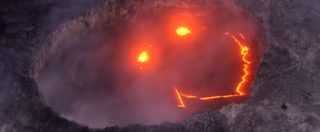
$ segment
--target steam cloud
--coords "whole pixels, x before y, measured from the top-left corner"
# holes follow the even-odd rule
[[[220,95],[232,92],[242,73],[242,64],[239,54],[239,47],[228,37],[222,34],[225,32],[244,33],[251,38],[255,38],[257,31],[256,20],[231,3],[221,3],[207,9],[177,10],[189,14],[197,14],[192,17],[192,21],[200,21],[196,27],[200,32],[196,38],[185,43],[180,43],[167,37],[166,27],[172,17],[181,15],[175,11],[166,11],[153,16],[147,15],[140,17],[135,25],[118,25],[92,31],[86,36],[73,37],[63,41],[55,50],[55,52],[48,60],[38,79],[40,90],[45,97],[48,105],[63,116],[67,118],[92,127],[100,128],[112,125],[123,125],[132,123],[153,124],[168,121],[175,122],[183,119],[191,113],[176,107],[176,102],[172,86],[177,86],[181,90],[198,95],[206,96],[211,95]],[[136,64],[131,60],[135,57],[133,53],[141,43],[150,43],[156,48],[157,56],[151,70],[143,71],[137,69]],[[192,112],[211,107],[207,105],[194,107]],[[254,51],[254,55],[258,54],[258,45],[249,45]]]

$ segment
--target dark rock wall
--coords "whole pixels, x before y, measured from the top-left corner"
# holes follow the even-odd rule
[[[274,0],[267,1],[245,0],[239,0],[239,5],[247,9],[262,19],[267,36],[267,49],[262,58],[261,64],[252,87],[252,95],[248,102],[238,107],[226,108],[220,111],[231,118],[232,123],[228,124],[236,131],[320,131],[320,120],[319,115],[320,111],[319,102],[319,90],[320,76],[318,60],[320,53],[319,44],[319,26],[315,24],[320,21],[319,6],[320,2],[313,1],[283,0],[278,1]],[[236,116],[228,114],[233,111],[237,111]]]
[[[31,1],[15,1],[3,0],[0,5],[0,128],[0,132],[33,132],[37,131],[46,132],[85,132],[150,131],[191,131],[195,132],[210,131],[320,131],[320,91],[319,87],[320,79],[320,47],[318,43],[320,39],[320,7],[320,2],[313,0],[238,0],[237,4],[260,17],[266,32],[266,39],[267,47],[262,57],[261,63],[254,82],[250,99],[244,104],[228,106],[218,111],[199,113],[179,124],[172,124],[166,123],[159,125],[152,126],[130,125],[126,127],[109,127],[102,130],[93,130],[61,118],[55,113],[43,104],[42,99],[37,89],[37,85],[34,80],[37,71],[46,57],[43,52],[49,52],[52,45],[43,42],[49,37],[56,33],[51,33],[63,23],[74,17],[67,18],[62,21],[56,22],[49,28],[43,28],[43,22],[47,22],[47,16],[56,5],[54,1],[35,0]],[[123,0],[115,2],[113,1],[105,2],[96,11],[108,7],[111,12],[119,8],[132,7],[134,2],[125,3]],[[155,1],[153,6],[173,4],[177,1]],[[100,19],[110,19],[114,13],[107,13],[103,16],[95,16]],[[71,14],[75,17],[80,14]],[[68,26],[72,21],[64,25]],[[100,24],[93,21],[94,24]]]

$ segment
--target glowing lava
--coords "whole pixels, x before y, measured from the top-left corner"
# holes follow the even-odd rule
[[[176,34],[179,36],[185,36],[189,34],[191,34],[191,30],[189,28],[181,26],[182,27],[177,28],[176,30]]]
[[[183,108],[185,108],[186,107],[179,92],[176,87],[175,90],[175,91],[177,99],[179,103],[177,106]]]
[[[249,51],[249,49],[244,42],[243,42],[234,35],[231,34],[227,32],[227,33],[224,34],[230,36],[233,40],[240,48],[240,53],[243,64],[243,70],[242,68],[243,73],[241,77],[241,79],[238,83],[235,89],[235,94],[222,95],[203,97],[198,97],[194,95],[187,95],[183,93],[179,92],[177,88],[175,88],[177,99],[178,97],[178,107],[186,108],[186,105],[185,105],[183,100],[182,97],[192,99],[196,99],[204,101],[217,99],[222,98],[228,98],[241,96],[245,96],[246,94],[244,90],[244,84],[248,82],[248,77],[250,73],[249,68],[249,67],[252,62],[248,57]],[[239,34],[239,36],[243,41],[245,38],[243,34]]]
[[[147,62],[150,58],[147,51],[142,51],[139,55],[137,59],[138,62],[143,63]]]

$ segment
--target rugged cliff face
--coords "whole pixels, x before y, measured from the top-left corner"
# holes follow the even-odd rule
[[[76,32],[89,29],[105,22],[114,22],[116,17],[131,17],[126,10],[133,8],[156,8],[191,2],[187,1],[166,1],[140,2],[126,1],[105,1],[94,10],[86,14],[74,14],[60,21],[56,21],[49,27],[43,28],[48,22],[45,16],[49,14],[51,10],[57,6],[53,1],[16,2],[8,1],[0,5],[0,27],[1,31],[0,64],[0,120],[1,132],[19,131],[24,132],[30,131],[60,132],[99,131],[103,132],[132,131],[207,131],[320,131],[320,93],[319,89],[320,71],[320,48],[317,43],[320,39],[319,32],[320,12],[319,8],[320,2],[309,0],[305,1],[295,0],[266,0],[262,1],[252,0],[236,0],[237,5],[260,18],[266,35],[265,46],[258,71],[251,87],[252,91],[248,101],[242,104],[227,106],[219,110],[199,113],[180,123],[171,124],[167,123],[152,126],[134,125],[123,127],[108,127],[104,129],[92,129],[67,120],[60,117],[43,103],[43,98],[38,91],[38,86],[35,80],[38,72],[54,47],[54,42],[63,37],[68,37]],[[201,6],[202,2],[214,2],[212,1],[200,1],[196,3]]]

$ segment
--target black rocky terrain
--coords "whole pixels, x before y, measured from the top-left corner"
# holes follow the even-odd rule
[[[120,132],[150,131],[155,132],[169,131],[176,132],[188,131],[192,132],[235,131],[243,132],[252,131],[307,131],[316,132],[320,130],[320,47],[318,43],[320,39],[320,2],[313,0],[237,0],[236,4],[260,18],[266,34],[266,47],[262,57],[258,71],[252,86],[252,91],[248,101],[239,105],[230,105],[216,111],[198,113],[180,123],[164,123],[160,125],[145,126],[141,125],[131,125],[123,127],[114,126],[103,129],[92,129],[67,120],[62,118],[43,103],[43,98],[38,91],[38,87],[35,79],[39,70],[48,56],[56,38],[66,37],[73,32],[65,29],[74,29],[83,30],[102,23],[93,20],[99,20],[112,22],[117,15],[129,16],[124,10],[131,8],[139,8],[143,5],[149,7],[161,7],[184,2],[188,3],[193,0],[152,1],[141,1],[121,0],[117,1],[105,0],[94,11],[71,13],[66,17],[59,19],[48,20],[51,10],[58,7],[63,9],[57,0],[34,0],[30,1],[16,0],[1,0],[0,5],[0,132]],[[198,3],[207,2],[211,0],[203,0]],[[49,27],[44,26],[50,23]]]

